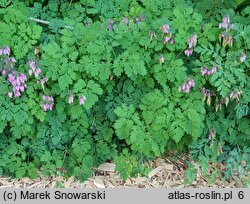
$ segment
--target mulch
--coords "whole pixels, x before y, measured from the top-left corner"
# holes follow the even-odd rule
[[[213,183],[209,183],[206,178],[202,177],[201,170],[196,163],[192,161],[193,165],[197,166],[197,170],[196,180],[189,185],[185,185],[184,181],[185,177],[185,171],[187,167],[185,160],[188,158],[176,159],[171,161],[167,158],[158,158],[148,163],[152,170],[147,176],[134,178],[129,178],[125,181],[121,179],[119,173],[115,172],[115,164],[111,163],[105,163],[96,168],[91,178],[86,181],[81,183],[80,181],[76,180],[72,176],[68,179],[61,177],[52,176],[46,177],[41,174],[38,178],[34,179],[26,178],[18,179],[7,177],[0,177],[0,188],[181,188],[185,187],[192,188],[201,188],[205,187],[218,188],[237,188],[244,187],[242,180],[238,179],[237,176],[233,176],[229,181],[222,178],[224,177],[219,175]],[[222,164],[210,164],[210,172],[213,172],[213,170],[218,169],[222,172],[226,169]]]

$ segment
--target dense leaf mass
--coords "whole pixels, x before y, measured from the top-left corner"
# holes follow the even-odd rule
[[[242,175],[250,167],[250,126],[249,113],[250,91],[249,74],[250,52],[250,7],[247,2],[242,0],[209,1],[171,0],[77,0],[69,1],[49,0],[23,1],[13,0],[0,2],[0,155],[0,175],[5,174],[20,178],[25,176],[36,177],[39,168],[47,175],[55,174],[75,177],[84,180],[90,176],[94,167],[105,161],[115,161],[122,178],[148,173],[145,161],[169,152],[188,152],[199,161],[204,173],[210,161],[225,162],[228,168],[225,174],[227,178],[234,174]],[[191,163],[187,176],[195,171]]]

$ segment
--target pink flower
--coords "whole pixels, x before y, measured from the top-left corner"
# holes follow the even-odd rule
[[[207,71],[207,69],[205,69],[202,67],[200,68],[202,76],[206,75]]]
[[[184,52],[184,54],[188,56],[192,55],[193,51],[193,48],[196,46],[197,42],[197,35],[192,35],[188,40],[188,50],[187,48]]]
[[[80,105],[84,105],[85,101],[86,101],[86,97],[84,96],[80,96],[79,99],[79,103]]]
[[[195,85],[193,78],[192,80],[188,81],[188,84],[192,87],[196,86]]]
[[[190,92],[190,86],[188,84],[185,88],[185,92],[188,93]]]
[[[174,39],[171,39],[170,42],[171,45],[174,44]]]
[[[160,64],[164,63],[165,59],[163,54],[161,54],[160,59]]]
[[[179,94],[182,90],[182,87],[179,87],[178,90]]]
[[[184,54],[188,56],[192,55],[193,51],[192,49],[188,49],[184,51]]]
[[[114,21],[115,20],[111,19],[110,18],[108,28],[109,30],[113,30],[113,27]]]
[[[162,43],[165,44],[171,39],[167,36],[166,36]]]
[[[35,60],[34,62],[33,60],[29,62],[29,65],[32,70],[35,70],[36,66],[35,68]]]
[[[234,25],[232,24],[230,24],[230,20],[229,16],[226,16],[222,18],[222,23],[219,24],[219,28],[225,28],[226,32],[230,31],[231,28],[234,28]]]
[[[43,111],[47,111],[47,108],[45,104],[41,104],[41,107],[45,110]]]
[[[51,110],[52,112],[54,104],[54,100],[52,96],[44,95],[42,97],[44,103],[41,104],[41,107],[45,110],[43,111]]]
[[[28,71],[30,76],[32,76],[33,71],[30,69]]]
[[[6,70],[2,70],[2,76],[4,76],[5,78],[6,74]]]
[[[3,51],[4,50],[0,49],[0,55],[2,55]]]
[[[43,95],[42,98],[45,102],[47,100],[47,96],[45,95]]]
[[[20,97],[21,95],[22,94],[18,91],[17,91],[15,92],[14,93],[15,97]]]
[[[214,65],[211,70],[212,74],[216,72],[217,70],[217,69]]]
[[[25,90],[24,86],[20,86],[19,89],[21,92],[24,92],[24,88]]]
[[[72,104],[74,100],[74,95],[72,94],[70,94],[68,101],[69,104]]]
[[[240,58],[240,61],[243,62],[246,60],[246,54],[243,52]]]
[[[222,22],[225,24],[229,24],[230,23],[230,19],[229,16],[225,16],[224,18],[223,16]]]
[[[186,81],[183,85],[178,88],[178,91],[180,92],[184,91],[182,92],[189,93],[192,86],[193,88],[195,85],[194,79],[193,79]]]
[[[9,55],[10,53],[10,49],[7,45],[6,49],[3,50],[4,54],[5,55]]]
[[[170,26],[167,24],[166,24],[161,27],[160,28],[163,32],[164,33],[169,33]]]
[[[38,77],[41,72],[40,68],[37,68],[34,73],[35,77]]]
[[[189,47],[190,49],[195,46],[196,46],[197,42],[197,35],[193,35],[188,39]]]
[[[200,68],[202,76],[206,76],[205,75],[209,76],[216,72],[217,71],[217,67],[215,66],[213,66],[211,70],[204,69],[203,67]]]
[[[48,100],[51,102],[54,102],[54,100],[52,96],[48,96]]]
[[[8,92],[9,99],[10,98],[14,97],[13,96],[13,92]]]
[[[8,76],[8,80],[11,84],[15,79],[15,76],[11,73],[10,72]]]

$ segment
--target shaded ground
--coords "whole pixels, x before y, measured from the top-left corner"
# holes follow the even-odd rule
[[[184,182],[185,175],[185,171],[187,167],[184,161],[185,158],[172,161],[172,162],[166,158],[159,158],[149,163],[153,170],[149,173],[147,177],[130,178],[125,181],[122,180],[117,172],[115,172],[115,164],[109,163],[105,163],[101,165],[98,169],[95,169],[92,177],[86,181],[82,183],[75,181],[73,177],[66,180],[62,177],[53,177],[55,176],[47,177],[41,176],[35,179],[26,178],[20,179],[15,179],[7,177],[0,177],[0,188],[59,188],[63,187],[68,188],[112,188],[116,187],[137,188],[161,188],[165,187],[172,188],[180,188],[185,187]],[[186,187],[211,187],[218,188],[243,187],[243,183],[235,176],[230,179],[230,181],[225,181],[222,176],[218,176],[218,178],[215,178],[211,184],[209,183],[208,179],[201,176],[201,172],[198,167],[197,176],[196,180]],[[211,164],[210,171],[212,173],[215,169],[219,169],[222,173],[226,168],[220,164]]]

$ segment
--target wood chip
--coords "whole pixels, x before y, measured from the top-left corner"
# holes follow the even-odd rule
[[[157,158],[155,161],[156,168],[157,167],[162,166],[165,162],[165,160],[160,158]]]
[[[105,188],[105,186],[102,179],[95,179],[94,181],[94,185],[98,188]]]
[[[72,175],[64,184],[65,189],[66,188],[70,188],[71,185],[74,180],[74,178]]]
[[[161,171],[163,168],[164,167],[160,166],[156,168],[151,171],[148,175],[149,178],[151,178]]]
[[[146,181],[148,179],[145,177],[139,177],[134,179],[133,180],[137,183],[142,183]]]
[[[115,172],[115,167],[116,165],[112,163],[104,163],[100,165],[97,169],[97,170],[111,172]]]
[[[131,179],[128,178],[125,183],[125,185],[131,186],[132,184]]]
[[[174,165],[172,164],[164,163],[162,166],[165,170],[172,171],[174,170]]]

